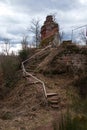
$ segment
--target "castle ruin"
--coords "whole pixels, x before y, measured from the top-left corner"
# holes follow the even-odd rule
[[[46,21],[45,21],[43,26],[41,28],[41,46],[45,47],[46,46],[50,44],[54,45],[58,45],[59,43],[59,26],[54,20],[52,15],[48,15],[46,18]]]

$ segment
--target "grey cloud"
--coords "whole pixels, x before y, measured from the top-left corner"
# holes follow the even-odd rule
[[[79,1],[77,0],[78,1],[74,0],[60,0],[62,1],[58,0],[55,1],[51,0],[43,0],[45,1],[37,0],[38,1],[34,0],[10,0],[10,5],[15,7],[15,6],[22,11],[24,9],[26,11],[32,10],[32,12],[36,12],[41,11],[41,12],[45,10],[43,9],[55,9],[60,10],[69,11],[69,9],[77,8],[79,4]]]
[[[1,25],[0,32],[0,37],[8,35],[6,36],[12,37],[13,40],[18,41],[18,39],[21,39],[21,34],[24,33],[28,26],[30,26],[30,22],[32,18],[40,17],[40,20],[41,18],[43,23],[47,14],[56,12],[57,14],[56,16],[57,20],[61,27],[64,26],[62,27],[66,26],[66,27],[75,25],[75,26],[79,25],[84,24],[87,22],[87,16],[86,18],[87,10],[87,4],[82,4],[80,0],[0,0],[0,3],[3,3],[12,13],[10,16],[6,11],[6,14],[1,17],[0,18],[0,27]]]

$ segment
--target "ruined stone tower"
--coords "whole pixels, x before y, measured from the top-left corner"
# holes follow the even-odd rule
[[[49,15],[46,17],[46,21],[45,21],[43,26],[41,28],[41,46],[44,47],[50,44],[55,44],[55,45],[59,43],[59,27],[57,23],[53,20],[53,16],[51,15]]]

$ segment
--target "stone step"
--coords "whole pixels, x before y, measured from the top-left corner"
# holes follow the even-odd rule
[[[59,108],[58,104],[51,104],[51,107],[57,109]]]
[[[58,96],[54,96],[50,97],[47,97],[48,102],[49,101],[52,100],[53,101],[57,100],[58,101],[59,100]]]
[[[37,84],[41,83],[38,81],[35,82],[29,82],[28,85]]]
[[[59,94],[55,93],[47,93],[47,97],[57,96]]]
[[[31,72],[32,72],[34,71],[30,69],[26,69],[26,71]]]
[[[56,97],[58,98],[50,98],[52,99],[48,98],[47,97],[47,101],[50,103],[53,102],[57,103],[55,102],[60,103],[61,99],[60,101],[60,98]]]
[[[52,100],[47,101],[51,104],[58,104],[58,101],[56,100],[54,101]]]
[[[36,65],[31,66],[25,68],[30,70],[32,68],[36,68]]]
[[[26,68],[35,67],[37,65],[28,65],[30,66],[26,66]]]
[[[29,76],[31,75],[25,74],[26,79],[27,77],[31,77]]]

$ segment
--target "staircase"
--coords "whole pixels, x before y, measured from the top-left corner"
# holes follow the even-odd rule
[[[58,98],[58,94],[56,93],[47,93],[47,99],[48,105],[52,108],[58,109],[59,108],[60,98]]]
[[[43,89],[41,81],[36,80],[38,78],[32,75],[33,77],[31,77],[30,75],[26,75],[25,78],[29,81],[28,85],[32,85],[32,84],[35,84],[37,86],[37,90],[38,92],[43,93],[44,97],[45,97],[44,99],[46,99],[46,101],[49,107],[54,108],[54,109],[58,109],[59,108],[60,98],[59,98],[57,93],[46,93],[46,91],[45,88]],[[35,77],[35,78],[34,77]],[[35,78],[36,78],[36,79]],[[43,81],[42,82],[43,82]],[[44,85],[45,85],[45,84]],[[45,91],[45,92],[44,91]]]
[[[26,60],[22,62],[22,67],[23,75],[26,79],[30,81],[29,83],[32,84],[38,84],[38,88],[41,87],[40,91],[41,90],[42,91],[43,89],[43,94],[47,103],[48,103],[48,106],[52,107],[50,108],[54,108],[58,109],[59,108],[58,103],[59,105],[60,99],[58,98],[58,94],[56,93],[47,93],[46,91],[46,87],[44,82],[36,77],[29,72],[31,71],[27,72],[27,70],[25,68],[24,64],[33,58],[34,58],[34,54],[33,56]],[[49,45],[48,47],[47,47],[42,50],[41,51],[41,52],[50,47]],[[38,53],[40,53],[39,51]],[[32,77],[32,81],[31,79]],[[36,54],[35,55],[36,57]]]

